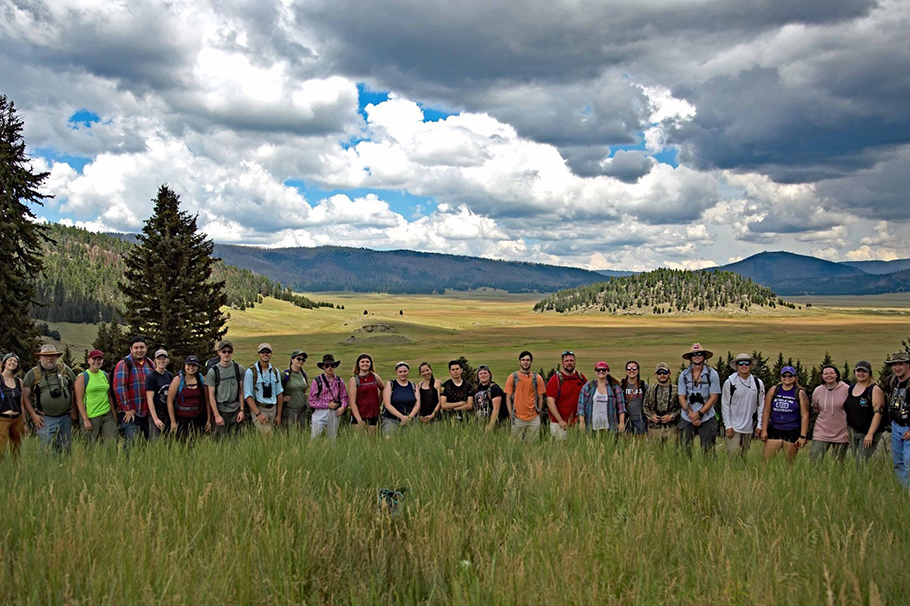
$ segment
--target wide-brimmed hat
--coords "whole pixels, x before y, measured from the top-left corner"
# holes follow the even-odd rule
[[[692,346],[690,350],[682,355],[682,358],[689,360],[691,359],[692,355],[696,354],[701,353],[705,355],[705,359],[709,359],[714,356],[713,352],[702,347],[700,343],[696,342]]]
[[[749,361],[753,367],[757,366],[758,362],[754,357],[747,353],[739,353],[736,357],[731,360],[728,364],[731,370],[736,371],[738,370],[738,363],[742,361]]]
[[[336,361],[332,354],[325,354],[321,362],[317,362],[317,367],[323,369],[329,366],[334,368],[340,366],[340,360]]]
[[[900,362],[910,362],[910,355],[905,351],[899,351],[890,355],[889,358],[884,361],[885,364],[889,366]]]
[[[64,352],[57,350],[55,345],[51,344],[43,344],[37,354],[39,356],[56,356],[58,357],[64,355]]]

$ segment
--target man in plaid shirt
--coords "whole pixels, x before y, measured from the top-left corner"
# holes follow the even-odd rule
[[[153,363],[146,358],[147,348],[145,339],[140,336],[134,336],[130,341],[130,354],[119,361],[115,367],[113,379],[113,389],[124,435],[128,443],[140,435],[147,439],[149,435],[148,416],[148,405],[146,395],[146,379],[153,370]]]

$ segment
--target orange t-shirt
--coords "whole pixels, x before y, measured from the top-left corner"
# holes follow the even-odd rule
[[[535,406],[538,401],[535,397],[532,375],[525,375],[519,372],[518,377],[517,386],[513,385],[513,378],[514,374],[510,374],[503,389],[509,398],[513,392],[515,393],[514,404],[514,413],[516,418],[525,421],[530,421],[537,417],[538,413]],[[537,375],[537,395],[544,396],[546,389],[546,382],[542,376]]]

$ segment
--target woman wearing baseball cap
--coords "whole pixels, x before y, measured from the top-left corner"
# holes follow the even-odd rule
[[[761,439],[765,443],[764,454],[765,458],[773,458],[781,448],[785,450],[788,462],[792,462],[800,448],[806,446],[809,421],[810,402],[806,392],[798,383],[794,366],[784,366],[781,370],[781,382],[771,389],[766,396],[763,417]]]
[[[91,444],[100,440],[107,442],[116,440],[119,434],[114,409],[113,395],[110,386],[110,378],[107,372],[101,370],[104,360],[104,355],[100,350],[94,349],[88,355],[89,368],[81,373],[75,380],[74,389],[78,411],[81,418],[86,438]]]
[[[185,439],[209,431],[211,424],[211,413],[203,378],[199,370],[199,359],[194,354],[185,358],[183,370],[172,380],[168,393],[168,412],[171,423],[171,430],[179,439]]]

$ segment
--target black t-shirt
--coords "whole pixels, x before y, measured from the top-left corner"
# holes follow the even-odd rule
[[[461,386],[456,386],[453,379],[449,379],[442,384],[441,389],[441,396],[446,397],[448,403],[457,402],[466,402],[468,397],[472,395],[474,390],[468,381],[462,380]],[[453,420],[460,421],[464,420],[464,414],[460,411],[446,411],[446,415]]]
[[[910,379],[907,379],[902,382],[896,384],[892,392],[889,403],[889,411],[891,420],[902,426],[910,426],[910,403],[907,398],[908,385],[910,387]]]
[[[493,382],[487,385],[479,385],[473,395],[474,399],[474,410],[477,416],[484,419],[489,419],[493,409],[493,401],[497,396],[502,398],[498,415],[498,420],[501,421],[508,419],[508,408],[506,404],[503,391],[499,385]]]
[[[152,370],[149,374],[146,381],[146,392],[152,391],[156,394],[153,399],[155,411],[159,418],[164,419],[168,418],[167,402],[167,398],[169,386],[173,378],[173,374],[167,370],[162,375],[156,370]]]

